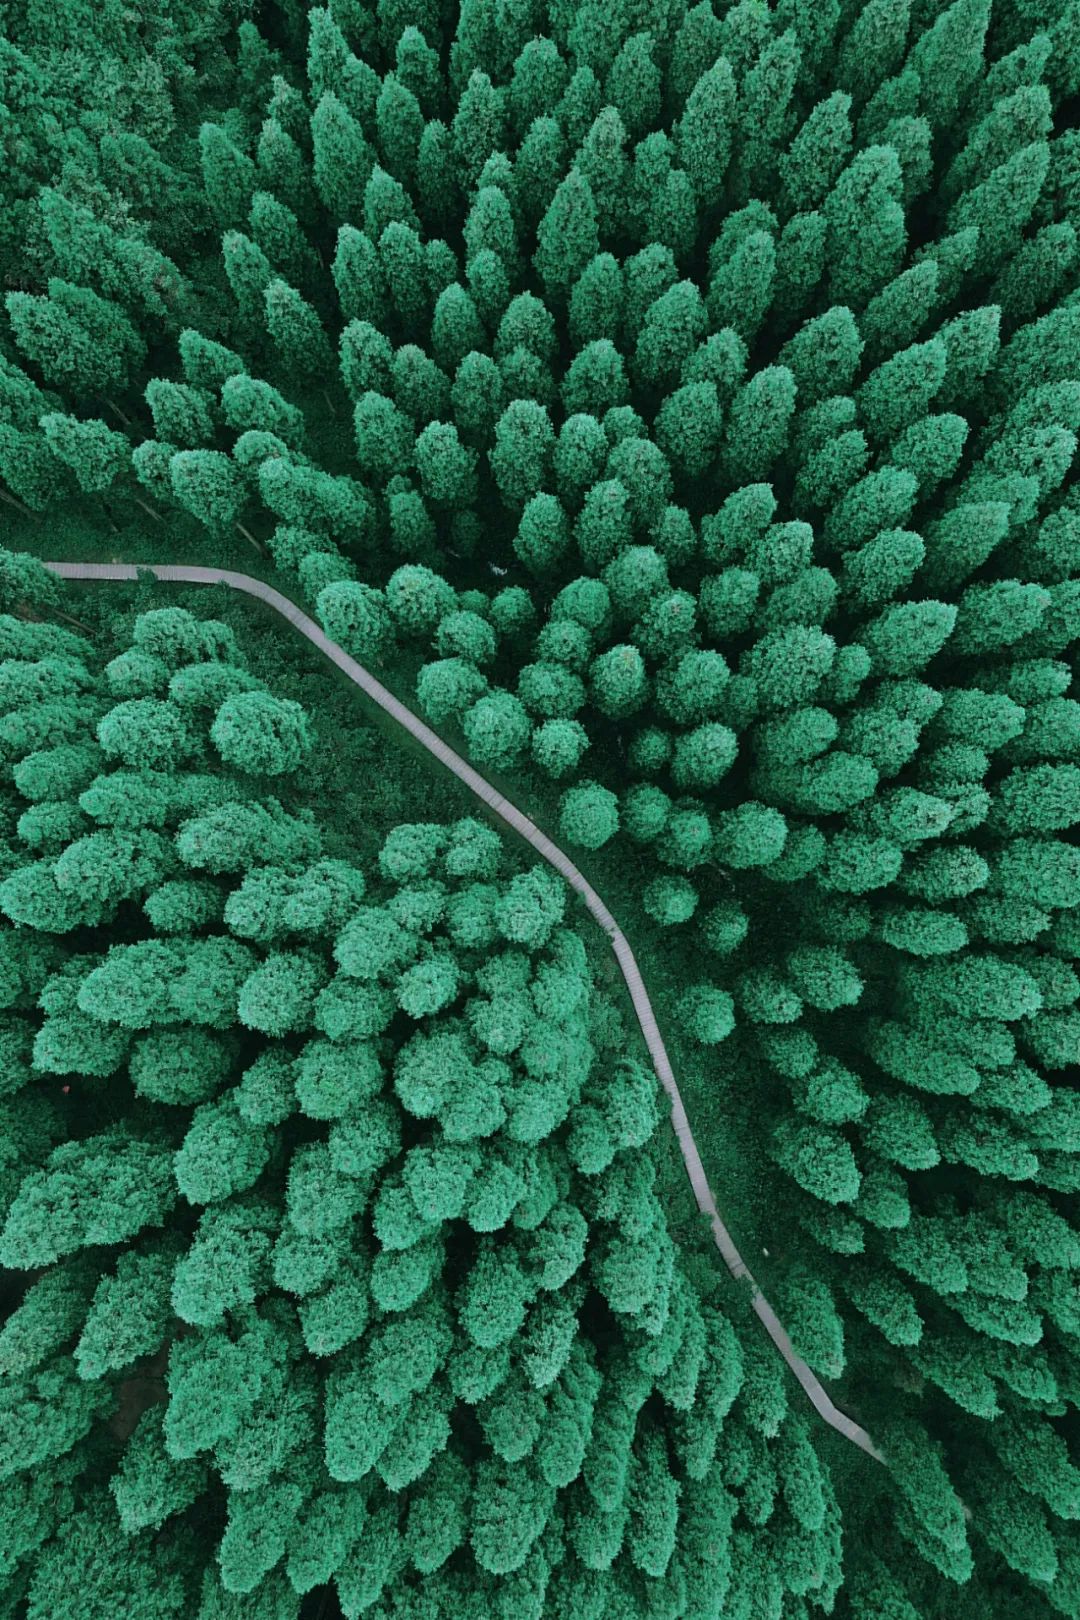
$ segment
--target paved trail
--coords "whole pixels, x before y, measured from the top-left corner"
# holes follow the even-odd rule
[[[699,1209],[709,1217],[715,1243],[734,1278],[748,1283],[754,1308],[769,1336],[824,1421],[872,1457],[883,1460],[866,1430],[835,1406],[817,1376],[797,1352],[775,1312],[755,1282],[719,1214],[689,1122],[643,978],[629,943],[606,905],[571,860],[521,810],[503,796],[365,668],[353,659],[288,598],[258,579],[239,572],[207,567],[172,565],[140,565],[159,580],[201,584],[223,584],[254,597],[272,607],[420,743],[567,880],[608,937],[626,983],[654,1066],[671,1104],[671,1120]],[[80,580],[134,580],[140,571],[136,565],[50,562],[44,566],[61,577]]]

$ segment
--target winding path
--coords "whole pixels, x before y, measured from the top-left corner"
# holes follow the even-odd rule
[[[328,637],[317,624],[284,595],[255,577],[231,570],[196,566],[46,562],[44,566],[59,577],[77,580],[136,580],[140,572],[149,572],[159,580],[198,584],[223,584],[262,601],[277,612],[342,671],[567,880],[608,937],[623,976],[656,1072],[671,1102],[671,1121],[700,1212],[709,1218],[715,1242],[733,1277],[749,1284],[754,1309],[772,1341],[824,1421],[874,1459],[884,1460],[866,1430],[835,1406],[817,1376],[797,1352],[776,1313],[758,1287],[719,1214],[689,1122],[643,978],[629,943],[605,903],[569,858],[521,810],[503,796],[365,668]]]

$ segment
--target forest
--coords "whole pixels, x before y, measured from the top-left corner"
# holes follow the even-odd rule
[[[1080,0],[218,0],[0,6],[0,274],[0,1620],[547,1620],[1080,1620],[1080,700],[1072,693],[1080,621]],[[218,590],[58,581],[47,560],[212,564],[275,584],[552,835],[611,904],[645,971],[716,1196],[798,1350],[882,1454],[867,1458],[819,1423],[694,1214],[658,1082],[603,940],[562,882],[273,621]]]

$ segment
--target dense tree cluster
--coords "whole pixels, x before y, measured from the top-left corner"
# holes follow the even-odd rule
[[[496,833],[478,820],[397,825],[370,871],[324,855],[319,826],[276,796],[305,739],[304,711],[259,688],[227,626],[169,606],[137,616],[130,645],[105,662],[89,640],[57,622],[0,617],[0,736],[4,765],[1,1259],[14,1296],[0,1333],[5,1614],[58,1615],[76,1590],[86,1616],[298,1616],[302,1595],[332,1581],[344,1616],[667,1614],[718,1616],[726,1590],[752,1587],[773,1546],[783,1548],[779,1589],[831,1599],[840,1583],[838,1506],[776,1356],[754,1335],[744,1349],[707,1273],[703,1292],[680,1259],[655,1183],[659,1088],[611,998],[598,991],[560,879],[543,866],[514,870]],[[22,608],[47,613],[52,580],[15,560]]]
[[[631,869],[640,922],[694,965],[674,1010],[681,1031],[746,1088],[769,1160],[784,1322],[822,1374],[845,1378],[891,1467],[870,1553],[851,1555],[838,1610],[858,1620],[973,1615],[1006,1601],[1026,1620],[1080,1619],[1074,1084],[1080,1054],[1080,709],[1071,688],[1080,626],[1080,11],[1075,0],[281,0],[237,25],[231,8],[171,8],[145,61],[106,5],[80,76],[75,9],[14,8],[0,115],[18,135],[4,179],[7,334],[0,350],[0,480],[8,509],[210,559],[262,552],[363,662],[413,681],[418,707],[483,769],[555,798],[559,839]],[[464,1042],[471,1100],[503,1114],[479,1140],[519,1140],[509,1121],[545,1121],[588,1234],[588,1299],[547,1394],[460,1418],[449,1360],[408,1393],[414,1434],[451,1434],[415,1523],[458,1523],[448,1502],[472,1501],[457,1551],[420,1597],[395,1514],[409,1498],[377,1471],[382,1450],[355,1484],[363,1528],[333,1492],[318,1521],[370,1584],[345,1578],[344,1610],[767,1616],[784,1620],[829,1608],[836,1530],[785,1478],[804,1477],[777,1370],[747,1371],[723,1489],[743,1493],[730,1541],[730,1583],[694,1561],[728,1523],[721,1496],[687,1485],[693,1468],[666,1392],[643,1396],[623,1476],[626,1523],[608,1562],[580,1550],[576,1485],[551,1485],[536,1449],[591,1389],[635,1388],[650,1307],[620,1312],[651,1238],[623,1230],[628,1148],[572,1063],[545,1006],[596,1044],[543,878],[504,880],[413,827],[388,841],[378,879],[326,865],[317,827],[275,795],[303,761],[310,727],[258,683],[225,632],[163,609],[102,669],[72,628],[14,616],[4,633],[0,753],[14,785],[2,891],[11,954],[12,1077],[26,1077],[27,1059],[103,1109],[130,1078],[128,1116],[68,1141],[56,1098],[10,1129],[13,1187],[32,1177],[5,1262],[42,1272],[48,1320],[76,1323],[84,1246],[129,1244],[112,1287],[142,1299],[165,1276],[241,1275],[214,1388],[254,1388],[249,1355],[274,1368],[265,1400],[283,1411],[308,1320],[261,1311],[277,1216],[315,1204],[331,1213],[319,1286],[363,1319],[332,1398],[398,1455],[379,1382],[407,1349],[366,1350],[396,1288],[429,1356],[484,1329],[485,1297],[533,1322],[524,1231],[470,1226],[477,1174],[451,1086]],[[407,1116],[399,1148],[455,1151],[423,1171],[448,1200],[426,1214],[386,1167],[340,1170],[341,1042],[397,1043],[347,1082]],[[259,1614],[289,1613],[289,1526],[306,1512],[308,1476],[282,1462],[255,1523],[228,1446],[209,1471],[232,1493],[221,1569],[262,1570]],[[55,1609],[57,1582],[87,1583],[108,1495],[43,1557],[32,1620]],[[67,1384],[48,1361],[12,1432],[45,1409],[64,1437],[86,1433],[104,1374]],[[22,1570],[98,1453],[39,1441],[66,1462],[48,1474],[48,1510],[26,1485]],[[232,1267],[180,1258],[176,1187],[228,1215]],[[118,1511],[142,1498],[206,1509],[209,1476],[196,1451],[160,1484],[149,1458],[133,1468]],[[2,559],[0,590],[17,616],[49,614],[56,588],[18,556]],[[337,1276],[333,1233],[367,1221],[371,1280]],[[527,1522],[539,1538],[516,1571],[496,1527]],[[240,1615],[244,1573],[204,1598],[205,1616]],[[254,1042],[285,1043],[289,1084],[273,1063],[242,1066]],[[124,1371],[170,1333],[132,1327]],[[605,1221],[642,1252],[606,1255]],[[66,1193],[76,1179],[106,1190],[82,1209]],[[132,1590],[146,1577],[137,1554],[122,1567]]]

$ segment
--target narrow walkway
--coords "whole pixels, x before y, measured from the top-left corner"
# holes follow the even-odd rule
[[[609,937],[658,1076],[670,1100],[672,1124],[699,1209],[708,1216],[716,1245],[734,1278],[748,1282],[754,1308],[767,1332],[824,1422],[875,1459],[883,1460],[866,1430],[835,1406],[817,1376],[797,1352],[771,1305],[756,1284],[718,1212],[644,981],[630,946],[607,906],[566,854],[520,810],[493,787],[363,666],[353,659],[287,597],[256,578],[231,570],[194,566],[47,562],[44,566],[60,577],[78,580],[136,580],[140,571],[152,573],[159,581],[225,585],[256,598],[273,608],[406,730],[554,868],[583,899],[589,912]]]

